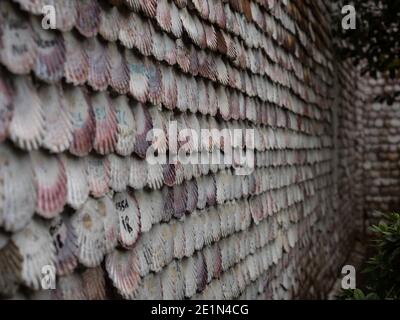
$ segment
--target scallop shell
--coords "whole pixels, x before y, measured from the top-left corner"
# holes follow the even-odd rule
[[[58,275],[64,275],[72,273],[78,264],[77,253],[78,248],[76,235],[73,231],[70,225],[69,219],[63,216],[59,216],[51,220],[49,230],[53,240],[54,246],[56,250],[56,255],[55,264],[56,270]]]
[[[23,258],[21,254],[16,246],[13,241],[8,241],[6,245],[0,249],[0,294],[6,297],[15,295],[17,291],[19,285],[22,281],[21,275],[22,273],[22,268]]]
[[[135,197],[139,209],[141,225],[141,231],[142,233],[150,231],[152,227],[153,223],[158,223],[161,219],[160,212],[154,212],[152,204],[151,199],[153,192],[150,192],[142,190],[135,192]],[[156,219],[156,213],[160,218],[160,219]]]
[[[75,209],[79,209],[86,201],[88,197],[89,193],[89,186],[86,173],[86,167],[84,159],[77,158],[63,154],[61,158],[64,166],[67,179],[67,202],[71,207]]]
[[[40,79],[47,82],[57,82],[63,77],[64,73],[65,52],[64,39],[60,34],[43,29],[37,18],[32,18],[31,21],[33,29],[36,46],[37,54],[35,63],[33,67],[33,70],[36,76]]]
[[[153,129],[153,126],[151,116],[147,107],[140,103],[136,103],[132,108],[134,117],[136,124],[136,135],[134,151],[139,157],[144,158],[146,157],[147,150],[151,144],[151,140],[149,136],[149,132]]]
[[[180,11],[180,20],[181,18],[183,28],[192,41],[198,46],[200,42],[199,36],[195,21],[194,16],[192,16],[186,8],[185,8]]]
[[[149,90],[147,96],[147,100],[151,102],[152,104],[157,105],[161,103],[162,97],[163,88],[162,87],[163,82],[162,79],[162,74],[160,68],[159,63],[155,63],[149,59],[145,57],[145,65],[147,77],[149,84]]]
[[[181,40],[183,39],[177,39],[176,42],[176,61],[180,68],[184,73],[188,73],[190,69],[190,48]]]
[[[39,94],[40,99],[43,103],[43,110],[45,117],[45,126],[46,130],[42,144],[46,148],[52,152],[56,153],[65,151],[69,148],[73,140],[72,119],[66,109],[64,95],[60,86],[45,86],[40,89]]]
[[[106,195],[98,200],[98,211],[103,220],[104,227],[105,243],[105,250],[106,254],[114,250],[118,243],[118,229],[119,217],[115,208],[114,203],[110,195]]]
[[[209,9],[209,20],[218,25],[221,29],[225,29],[226,25],[226,20],[225,13],[223,5],[223,3],[218,0],[210,0],[208,1]]]
[[[159,1],[159,2],[156,9],[156,21],[163,31],[170,33],[171,31],[172,24],[171,19],[171,10],[170,8],[171,4],[167,1]]]
[[[206,187],[207,185],[205,180],[209,177],[199,177],[201,178],[197,179],[197,190],[198,194],[197,207],[199,209],[203,209],[206,207],[207,201],[207,192]]]
[[[167,121],[168,115],[160,110],[158,107],[154,107],[149,108],[149,113],[151,117],[151,121],[153,125],[153,131],[149,132],[148,137],[151,142],[151,147],[154,154],[151,155],[155,157],[155,159],[150,159],[152,160],[151,164],[155,163],[160,164],[158,163],[163,163],[167,162],[161,157],[166,153],[168,146],[168,125]],[[151,160],[148,158],[147,156],[147,160]]]
[[[163,169],[162,165],[158,164],[159,163],[151,164],[148,163],[147,174],[148,174],[147,185],[149,188],[154,189],[160,189],[163,185]]]
[[[206,115],[208,112],[209,105],[208,92],[206,85],[204,81],[200,81],[198,82],[199,98],[199,112],[204,115]]]
[[[106,249],[106,244],[103,219],[105,219],[98,210],[98,204],[96,200],[89,198],[82,208],[77,211],[71,218],[71,227],[77,238],[78,249],[77,252],[77,256],[80,262],[87,267],[94,267],[99,266],[103,259]]]
[[[12,101],[12,94],[11,89],[8,83],[4,78],[5,76],[0,72],[0,142],[3,142],[8,134],[9,126],[12,118],[13,112],[14,107]]]
[[[82,42],[71,32],[66,32],[68,33],[63,33],[65,49],[65,53],[64,72],[66,81],[75,85],[80,85],[86,82],[88,78],[89,70],[89,58],[86,52],[83,48]]]
[[[75,273],[65,276],[59,277],[56,290],[50,293],[50,298],[45,298],[45,300],[53,299],[58,300],[81,300],[88,299],[86,298],[81,275]],[[44,294],[44,289],[43,292]],[[43,298],[38,298],[41,299]]]
[[[196,256],[195,254],[196,276],[197,290],[200,291],[200,292],[204,290],[207,284],[208,273],[207,266],[205,259],[205,258],[202,252],[197,252]]]
[[[174,257],[178,259],[182,259],[184,257],[185,251],[185,239],[184,234],[183,223],[173,220],[170,225],[171,227],[172,236],[174,240]]]
[[[204,27],[204,23],[198,18],[200,17],[195,16],[194,18],[195,26],[197,31],[197,35],[199,43],[199,47],[204,50],[205,49],[207,48],[207,43],[205,31]]]
[[[218,44],[217,39],[215,28],[212,26],[214,25],[204,24],[204,30],[206,38],[206,43],[208,48],[213,51],[216,51],[217,49]]]
[[[82,274],[83,287],[84,289],[86,299],[91,300],[102,300],[106,299],[106,287],[105,274],[101,266],[96,268],[92,268],[85,270]]]
[[[110,82],[110,63],[106,46],[95,37],[85,40],[84,46],[86,53],[89,58],[88,82],[91,87],[95,90],[100,91],[104,91],[107,87]]]
[[[16,12],[13,6],[8,2],[2,1],[0,4],[0,21],[1,37],[0,58],[1,63],[7,67],[12,72],[16,74],[26,74],[30,72],[35,64],[36,58],[37,50],[29,20],[24,18],[22,14]]]
[[[164,60],[171,66],[176,64],[177,62],[177,52],[176,45],[175,41],[170,38],[167,34],[163,34],[163,44],[165,47],[165,53]]]
[[[181,9],[186,7],[187,5],[187,0],[174,0],[174,2],[178,8],[182,8]]]
[[[117,288],[118,292],[126,299],[131,299],[135,298],[138,293],[141,283],[141,278],[139,274],[138,257],[135,250],[125,251],[115,250],[106,256],[106,260],[105,264],[108,275],[112,281],[113,285]]]
[[[153,34],[152,28],[148,20],[144,19],[136,13],[132,12],[123,19],[121,23],[119,35],[119,39],[124,46],[130,49],[135,48],[142,54],[146,56],[150,55],[152,51],[152,32]]]
[[[82,0],[77,3],[77,12],[76,27],[81,34],[87,38],[92,37],[96,35],[99,29],[101,8],[96,0]]]
[[[144,233],[143,236],[142,241],[144,248],[144,253],[145,257],[148,262],[149,268],[152,271],[156,272],[160,272],[166,264],[166,254],[162,236],[160,230],[161,232],[161,226],[158,224],[153,227],[153,228],[151,233]]]
[[[136,189],[141,189],[146,185],[148,173],[147,172],[147,165],[146,161],[137,159],[137,158],[133,156],[130,160],[130,166],[129,185],[130,187]]]
[[[185,297],[189,298],[193,297],[196,293],[197,289],[197,282],[196,275],[197,277],[196,268],[196,262],[194,258],[193,257],[189,257],[189,258],[183,260],[181,266],[181,271],[184,278],[185,288]]]
[[[224,61],[222,60],[220,56],[218,56],[215,61],[217,69],[217,78],[220,83],[226,86],[229,82],[229,77],[228,73],[227,68]],[[224,89],[225,91],[225,88]]]
[[[161,65],[162,83],[162,102],[164,106],[168,109],[172,110],[176,107],[177,103],[177,86],[173,69],[165,66]]]
[[[207,205],[212,206],[216,204],[217,202],[217,190],[216,177],[213,175],[209,176],[207,176],[204,182],[205,183],[206,197],[207,201]]]
[[[187,84],[187,79],[183,74],[179,73],[180,74],[176,74],[177,96],[177,103],[176,107],[182,112],[185,112],[188,108],[188,97],[186,88]]]
[[[171,22],[170,26],[170,30],[175,37],[176,38],[181,38],[182,36],[183,31],[182,22],[180,18],[180,12],[179,10],[174,3],[170,2],[169,3],[169,8],[168,8],[170,20]],[[169,23],[168,26],[169,28]]]
[[[180,269],[178,264],[174,261],[167,266],[165,271],[162,273],[161,277],[163,293],[163,299],[168,300],[178,300],[183,299],[185,293],[184,282],[182,278]]]
[[[136,55],[130,50],[125,50],[125,56],[129,69],[130,75],[129,90],[132,96],[137,100],[143,103],[147,102],[146,101],[149,88],[149,82],[148,75],[145,68],[144,62]]]
[[[93,110],[96,130],[94,139],[93,144],[94,149],[100,154],[108,154],[114,151],[114,147],[116,140],[117,127],[115,110],[108,95],[105,93],[97,93],[91,97],[91,102]]]
[[[180,218],[184,215],[186,210],[187,196],[186,186],[185,184],[181,184],[179,185],[175,185],[174,187],[170,188],[170,195],[173,202],[174,214],[175,217],[179,219]]]
[[[45,266],[49,266],[54,267],[55,255],[55,250],[50,233],[46,225],[43,221],[36,219],[32,219],[30,223],[22,230],[12,235],[12,239],[22,257],[22,279],[24,284],[30,288],[37,290],[40,288],[42,279],[43,278],[42,269]]]
[[[207,19],[209,15],[209,9],[208,2],[206,1],[198,0],[194,0],[192,1],[194,6],[200,15],[203,19]]]
[[[183,226],[184,230],[185,242],[185,256],[188,257],[192,256],[195,250],[195,235],[194,224],[192,219],[190,215],[189,215],[185,222]]]
[[[185,182],[185,186],[187,194],[186,207],[186,211],[188,212],[192,212],[196,209],[198,201],[198,190],[197,183],[195,179],[188,181]]]
[[[87,177],[90,191],[91,195],[95,197],[101,197],[106,194],[109,190],[110,174],[110,165],[108,159],[100,157],[94,155],[90,155],[85,158],[86,164]]]
[[[218,96],[217,98],[217,93],[211,81],[210,80],[207,84],[207,90],[209,98],[209,103],[208,114],[212,116],[215,116],[218,111],[219,107],[218,102],[219,104]]]
[[[103,7],[101,11],[100,20],[99,30],[99,34],[105,39],[110,42],[116,42],[118,39],[120,27],[120,15],[117,7],[111,7],[107,9]]]
[[[197,76],[199,72],[199,68],[198,53],[197,49],[193,46],[190,46],[190,54],[189,59],[190,63],[189,68],[189,73],[194,76]]]
[[[85,92],[77,86],[72,88],[68,88],[65,92],[66,104],[67,111],[72,119],[73,131],[73,142],[70,146],[69,151],[73,154],[79,156],[86,156],[91,150],[93,137],[95,133],[95,127],[93,111],[89,103],[90,103]]]
[[[109,80],[111,87],[120,94],[126,94],[129,90],[130,75],[128,66],[124,56],[118,49],[115,43],[109,43],[107,49],[107,55],[109,59],[109,65],[110,69],[109,72],[110,79]]]
[[[56,28],[61,31],[65,32],[69,31],[75,26],[78,14],[77,7],[78,9],[78,4],[74,1],[62,1],[62,2],[51,0],[52,6],[54,4],[57,17],[56,22]],[[50,2],[46,1],[48,5],[48,3]]]
[[[169,224],[163,223],[162,222],[159,226],[161,227],[157,230],[159,233],[164,247],[165,257],[164,264],[166,265],[170,263],[173,261],[174,255],[174,243],[173,234]]]
[[[122,1],[131,9],[136,12],[139,12],[140,10],[140,4],[139,0],[121,0]],[[118,1],[120,0],[118,0],[116,0]]]
[[[153,36],[152,51],[152,55],[159,61],[163,61],[165,58],[167,53],[166,46],[164,39],[169,38],[165,34],[160,32],[158,30],[154,32]]]
[[[14,80],[14,90],[15,94],[13,100],[14,110],[13,117],[10,124],[9,131],[10,137],[13,142],[21,148],[28,150],[37,149],[42,142],[44,134],[44,116],[41,102],[33,85],[30,79],[31,78],[17,77]]]
[[[67,194],[67,185],[65,169],[61,161],[56,156],[50,156],[38,151],[30,153],[34,173],[37,198],[36,210],[38,214],[45,218],[53,218],[62,211],[66,202]]]
[[[166,185],[171,187],[172,186],[176,184],[176,167],[177,165],[171,163],[167,163],[167,164],[162,165],[163,169],[163,183]]]
[[[137,240],[140,232],[141,225],[139,208],[136,199],[127,192],[123,192],[121,193],[116,193],[114,196],[114,200],[115,208],[118,214],[119,218],[119,232],[118,237],[119,241],[123,247],[128,248],[133,247]]]
[[[162,298],[162,290],[161,279],[160,274],[150,274],[143,278],[143,287],[140,293],[140,299],[143,300],[161,300]]]
[[[131,154],[134,150],[136,130],[136,125],[131,108],[130,108],[128,99],[124,96],[120,96],[114,100],[113,103],[115,107],[117,126],[117,132],[115,149],[117,153],[123,156],[127,156]]]
[[[156,9],[159,1],[157,0],[137,0],[139,3],[140,8],[143,13],[149,17],[150,17],[154,18],[156,15]]]
[[[17,152],[5,145],[1,145],[0,150],[0,160],[1,164],[0,169],[0,196],[1,200],[0,213],[0,224],[6,231],[16,231],[26,226],[35,211],[36,201],[36,192],[33,178],[33,171],[28,156],[24,154]]]
[[[110,186],[114,191],[121,192],[125,190],[128,184],[129,180],[130,167],[130,163],[128,158],[121,157],[114,154],[109,154],[108,158],[110,165]]]
[[[15,0],[21,7],[24,11],[27,11],[36,15],[41,14],[42,14],[42,9],[45,4],[49,2],[50,1],[42,0]]]

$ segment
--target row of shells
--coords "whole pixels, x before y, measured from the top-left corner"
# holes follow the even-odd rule
[[[257,167],[248,175],[244,176],[237,175],[224,164],[213,166],[167,165],[149,164],[134,157],[124,159],[114,155],[106,157],[89,156],[82,160],[65,155],[61,156],[50,156],[41,152],[32,152],[29,156],[3,145],[1,149],[2,166],[0,171],[2,183],[0,187],[1,204],[0,223],[6,230],[15,231],[27,224],[35,211],[44,218],[53,218],[61,212],[66,204],[73,208],[78,209],[84,204],[89,195],[96,197],[102,197],[110,191],[124,191],[128,186],[138,190],[146,187],[159,191],[149,194],[148,201],[156,203],[155,198],[165,199],[164,203],[175,202],[170,204],[176,215],[181,215],[190,208],[204,208],[208,197],[212,203],[223,203],[228,200],[237,199],[250,194],[256,194],[271,189],[277,189],[322,175],[330,171],[331,167],[330,162],[319,162],[312,165],[269,167]],[[202,172],[193,168],[205,168],[211,171]],[[184,193],[183,202],[175,200]]]
[[[64,89],[59,85],[45,85],[36,89],[30,78],[21,76],[14,78],[11,85],[0,77],[0,142],[8,136],[20,149],[33,150],[42,147],[52,152],[62,152],[66,150],[77,156],[85,156],[92,150],[104,155],[114,152],[126,157],[134,152],[143,159],[146,155],[147,149],[151,146],[161,152],[168,150],[168,138],[172,135],[170,128],[175,122],[177,131],[175,140],[188,129],[192,130],[197,134],[194,138],[192,131],[178,141],[179,145],[187,144],[196,151],[207,150],[217,147],[222,150],[224,146],[235,145],[235,138],[239,147],[260,150],[288,148],[307,149],[329,147],[330,140],[324,125],[272,106],[257,108],[263,114],[259,122],[268,122],[268,126],[262,124],[254,125],[243,120],[219,121],[213,117],[190,112],[177,113],[131,100],[124,96],[113,98],[105,92],[90,94],[83,88],[69,86]],[[216,94],[213,114],[224,109],[231,115],[249,115],[251,105],[233,95],[227,96]],[[228,133],[224,141],[204,135],[204,129],[208,132],[219,132],[222,137]],[[201,90],[192,92],[192,96],[203,92]],[[208,110],[211,109],[212,104],[204,103]],[[204,91],[205,97],[211,91]],[[153,129],[163,133],[157,134]],[[235,137],[239,132],[239,140]],[[202,93],[198,97],[203,98]]]
[[[150,15],[154,24],[164,32],[174,38],[182,38],[184,31],[194,44],[202,49],[208,49],[222,53],[229,59],[233,60],[237,52],[245,50],[242,43],[249,48],[258,48],[263,49],[263,53],[276,62],[281,60],[289,71],[294,63],[301,67],[301,60],[289,63],[286,53],[278,47],[279,53],[276,53],[270,38],[294,54],[294,58],[305,58],[309,50],[314,51],[302,65],[307,66],[314,65],[314,68],[307,68],[307,72],[313,72],[312,69],[317,69],[316,77],[322,76],[322,81],[326,82],[328,77],[323,68],[319,66],[321,62],[325,64],[324,55],[314,48],[307,45],[306,38],[303,31],[294,28],[293,23],[289,23],[290,27],[285,29],[286,21],[291,21],[283,9],[279,6],[274,10],[275,18],[266,12],[263,13],[254,6],[261,30],[256,29],[257,24],[252,23],[241,14],[232,11],[229,5],[220,3],[221,7],[215,11],[206,10],[209,14],[211,11],[214,17],[220,17],[226,25],[219,24],[205,16],[205,12],[198,7],[208,8],[207,1],[197,1],[196,10],[176,7],[173,2],[166,0],[158,0],[155,4],[156,11],[154,16]],[[150,35],[145,25],[150,19],[141,19],[135,12],[139,13],[138,7],[127,4],[134,12],[127,14],[124,9],[118,11],[115,7],[111,8],[99,5],[96,1],[82,1],[82,4],[67,4],[54,3],[56,12],[59,17],[57,28],[62,31],[70,31],[74,25],[83,36],[90,37],[100,34],[105,39],[114,43],[118,38],[119,30],[128,27],[134,27],[138,24],[132,24],[132,20],[137,20],[143,35]],[[42,3],[36,2],[33,7],[30,0],[16,0],[26,10],[37,14],[41,14]],[[303,47],[295,46],[294,37],[295,32],[302,34],[299,38]],[[230,44],[234,43],[238,50],[230,50]],[[313,88],[317,88],[321,85],[315,80]],[[284,22],[282,26],[275,21]],[[286,57],[277,59],[277,55]],[[245,59],[245,54],[238,55]],[[317,61],[313,61],[313,57],[317,57]],[[196,15],[196,11],[200,13],[200,16]],[[298,79],[304,80],[304,76]],[[247,36],[252,33],[252,37]],[[226,18],[222,15],[226,14]]]
[[[132,221],[119,218],[119,224],[113,226],[112,221],[118,221],[118,215],[112,216],[110,208],[112,200],[105,196],[97,205],[91,200],[85,209],[69,217],[65,215],[48,223],[35,219],[23,230],[13,235],[11,239],[3,244],[0,253],[2,270],[7,271],[2,273],[3,288],[13,291],[19,278],[29,287],[37,289],[41,278],[41,266],[55,264],[60,275],[70,274],[79,262],[94,268],[91,273],[100,273],[96,267],[106,254],[106,268],[113,283],[123,297],[132,298],[136,296],[143,277],[143,284],[151,277],[150,270],[162,276],[169,273],[174,257],[185,270],[185,277],[189,276],[198,259],[204,259],[201,263],[211,273],[205,275],[201,286],[193,285],[193,279],[184,278],[191,284],[187,292],[189,298],[197,291],[201,291],[214,278],[218,278],[222,273],[275,239],[269,250],[269,263],[276,263],[283,249],[287,252],[295,246],[302,232],[306,232],[306,226],[301,230],[289,224],[285,230],[278,227],[275,215],[250,227],[252,205],[246,202],[243,210],[230,203],[212,208],[206,212],[194,213],[183,221],[172,221],[166,224],[158,224],[148,233],[143,234],[131,251],[112,250],[118,241],[125,237],[117,229],[125,231],[126,226],[135,227]],[[284,210],[280,214],[291,216],[295,215],[300,203]],[[306,208],[305,216],[317,208],[317,204]],[[6,257],[13,259],[2,260]],[[27,259],[28,254],[32,259]]]
[[[269,63],[267,59],[256,59],[267,63],[264,67],[255,62],[251,63],[254,70],[263,70],[270,73],[267,77],[240,71],[223,61],[220,56],[212,56],[203,51],[196,51],[193,46],[186,46],[179,38],[176,42],[164,39],[165,35],[153,38],[160,40],[153,46],[150,42],[149,47],[150,52],[140,50],[141,44],[130,40],[120,40],[128,47],[124,53],[112,42],[105,44],[96,38],[78,40],[75,35],[69,32],[60,34],[44,30],[35,19],[31,22],[34,27],[30,27],[29,22],[21,18],[17,25],[24,23],[20,30],[14,28],[14,19],[4,19],[3,34],[3,47],[0,51],[1,62],[16,74],[26,73],[33,70],[38,77],[46,81],[55,82],[64,76],[68,82],[75,84],[81,84],[87,81],[95,90],[103,91],[109,85],[118,92],[124,94],[129,92],[140,101],[146,99],[151,101],[157,100],[157,97],[151,97],[151,93],[157,96],[157,87],[162,85],[161,67],[166,68],[165,72],[172,76],[174,68],[154,62],[149,58],[141,59],[128,49],[134,47],[147,56],[151,54],[159,60],[178,65],[179,70],[194,76],[200,75],[204,78],[235,89],[236,94],[243,93],[250,97],[258,96],[263,101],[269,101],[284,106],[281,96],[279,100],[275,97],[281,90],[292,97],[296,102],[317,105],[316,112],[329,102],[324,98],[317,95],[321,92],[326,92],[328,88],[312,90],[295,78],[291,72],[286,72],[277,64],[273,65]],[[143,41],[144,36],[138,34],[137,41]],[[246,53],[246,57],[256,57]],[[294,107],[293,112],[300,112]],[[132,31],[126,33],[132,36]],[[147,92],[151,89],[156,92]],[[134,26],[136,21],[132,19]],[[142,85],[141,80],[146,81]]]

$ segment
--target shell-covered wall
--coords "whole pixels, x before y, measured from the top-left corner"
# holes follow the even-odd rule
[[[206,298],[231,299],[325,297],[347,254],[359,224],[357,201],[358,189],[352,187],[353,179],[359,179],[354,133],[358,120],[354,105],[357,98],[357,85],[351,66],[335,66],[332,54],[328,1],[220,0],[17,0],[0,2],[0,240],[0,294],[5,297],[71,299],[127,298],[132,299],[158,299]],[[222,164],[150,164],[145,158],[149,145],[145,135],[153,128],[167,129],[171,120],[177,121],[179,128],[246,128],[255,130],[255,169],[249,175],[236,175],[233,166]],[[42,28],[42,7],[46,4],[55,5],[56,30]],[[42,290],[51,280],[52,265],[56,271],[55,290]],[[157,141],[158,153],[167,152],[167,141]],[[193,151],[206,155],[211,149],[202,145]]]
[[[390,105],[385,102],[383,103],[379,102],[375,99],[377,95],[388,94],[399,90],[399,86],[398,82],[379,80],[368,80],[366,86],[365,95],[368,99],[363,109],[363,130],[365,145],[364,143],[363,172],[363,196],[365,219],[366,226],[377,223],[381,216],[381,213],[395,212],[399,212],[400,208],[400,110],[400,103],[397,101]]]

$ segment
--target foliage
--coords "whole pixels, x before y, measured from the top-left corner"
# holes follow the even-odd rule
[[[334,30],[339,40],[337,42],[340,55],[345,59],[350,58],[354,64],[359,65],[362,75],[368,74],[375,79],[382,77],[386,79],[400,79],[400,1],[396,0],[335,0],[334,26]],[[356,11],[356,29],[343,30],[341,23],[343,16],[340,9],[347,4],[352,4]],[[377,97],[377,101],[385,101],[392,104],[400,95],[400,91],[399,91]]]
[[[359,289],[353,290],[344,290],[342,298],[359,300],[362,299],[400,299],[400,214],[394,213],[383,216],[385,218],[377,225],[373,225],[370,229],[375,236],[372,241],[373,248],[376,253],[367,261],[367,265],[363,272],[366,274],[366,284],[365,293]]]

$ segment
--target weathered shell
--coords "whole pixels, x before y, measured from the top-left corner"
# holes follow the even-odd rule
[[[98,210],[98,204],[96,200],[89,198],[82,208],[77,211],[71,218],[71,227],[77,238],[78,249],[77,252],[77,257],[81,263],[88,267],[96,267],[101,263],[106,252],[106,240],[103,220],[104,218]]]
[[[91,195],[95,197],[101,197],[105,195],[109,191],[110,171],[110,166],[109,162],[107,158],[93,155],[90,155],[85,158],[86,164],[86,169],[88,182]]]
[[[65,55],[66,59],[64,63],[64,74],[67,82],[77,85],[83,84],[87,81],[89,72],[89,58],[86,52],[83,47],[82,42],[71,32],[66,32],[68,33],[63,33],[65,49]]]
[[[0,23],[1,37],[0,58],[1,63],[7,67],[12,72],[18,74],[26,74],[30,72],[34,66],[36,59],[37,52],[36,43],[34,39],[32,30],[28,19],[25,19],[23,15],[16,11],[10,2],[2,1],[0,4]]]
[[[43,275],[42,273],[43,267],[47,266],[54,269],[55,254],[55,250],[49,230],[45,222],[38,219],[32,219],[30,223],[23,229],[12,236],[12,240],[15,244],[22,258],[22,271],[21,275],[24,284],[29,287],[35,290],[39,289],[41,285]]]
[[[57,82],[63,77],[64,73],[65,52],[64,39],[60,34],[43,29],[37,18],[31,19],[36,45],[37,55],[33,70],[36,76],[43,81],[52,82]]]
[[[133,152],[135,144],[136,132],[136,125],[131,108],[130,107],[128,99],[124,96],[120,96],[113,101],[115,108],[116,117],[117,125],[117,134],[116,139],[117,139],[115,147],[117,153],[123,156],[128,156]]]
[[[53,218],[62,211],[67,199],[67,179],[65,169],[62,162],[55,156],[50,156],[38,151],[30,153],[32,166],[34,173],[37,198],[36,210],[39,215],[46,218]]]
[[[20,153],[6,145],[1,145],[0,150],[0,179],[2,182],[0,185],[0,195],[1,199],[0,214],[0,224],[6,231],[16,231],[27,225],[35,210],[36,202],[36,192],[33,177],[33,171],[30,163],[29,158],[26,154]]]
[[[58,275],[65,275],[70,273],[76,268],[78,264],[77,253],[78,248],[76,235],[71,227],[68,217],[64,216],[59,216],[52,220],[51,220],[49,229],[51,234],[56,251],[55,267]]]
[[[126,299],[131,299],[135,298],[138,293],[138,289],[140,288],[141,280],[139,273],[139,264],[138,257],[135,250],[125,251],[115,250],[106,256],[106,268],[108,275],[112,281],[113,285],[117,288],[118,292]]]
[[[110,82],[110,63],[107,49],[104,43],[101,42],[95,37],[85,40],[84,46],[86,53],[88,57],[89,66],[88,73],[88,82],[94,90],[100,91],[104,91],[107,87]]]
[[[40,99],[42,102],[43,111],[45,118],[45,133],[42,145],[50,151],[56,153],[65,151],[69,148],[73,140],[73,136],[72,119],[66,108],[64,95],[61,86],[45,86],[40,89],[39,94]]]
[[[103,155],[108,154],[114,151],[114,147],[116,140],[117,127],[115,110],[111,100],[106,93],[99,93],[92,95],[91,101],[95,122],[95,135],[93,143],[93,147],[98,153]]]
[[[7,137],[10,123],[11,121],[14,107],[12,101],[12,92],[8,82],[5,80],[5,76],[2,74],[0,74],[0,142],[3,142],[6,137]]]
[[[133,247],[138,238],[140,231],[141,225],[139,208],[136,199],[131,195],[127,192],[122,192],[114,194],[114,200],[115,208],[119,217],[119,228],[118,237],[119,241],[123,247],[128,248]]]
[[[13,117],[10,124],[9,131],[11,140],[22,149],[30,150],[38,148],[42,142],[44,134],[44,123],[45,125],[42,103],[39,98],[35,88],[34,88],[30,78],[20,77],[16,77],[13,82],[14,92],[14,96],[13,100],[14,110]]]
[[[101,9],[98,2],[95,0],[82,0],[77,3],[77,12],[76,27],[81,34],[87,38],[94,37],[97,33],[99,28],[100,22],[100,15]]]

